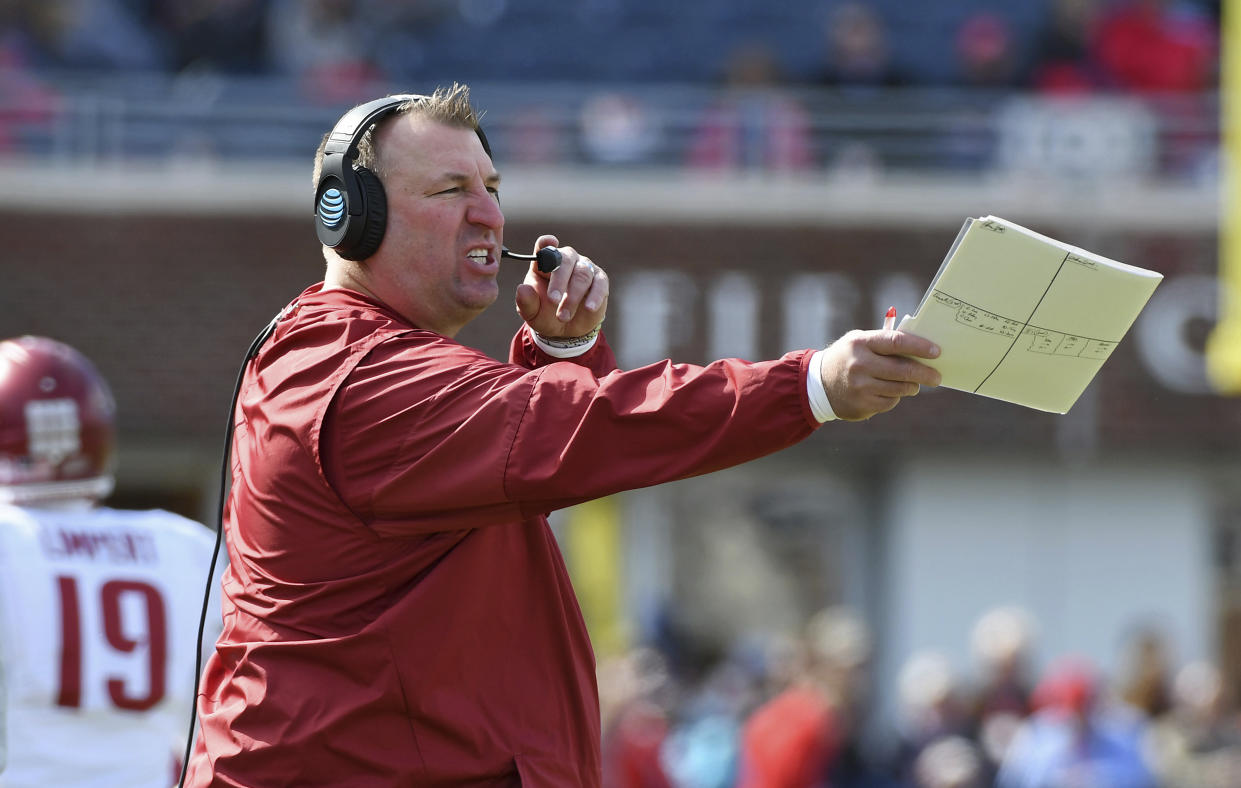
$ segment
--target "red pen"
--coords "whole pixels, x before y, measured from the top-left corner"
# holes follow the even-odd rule
[[[896,310],[895,306],[890,306],[886,314],[883,325],[883,330],[892,330],[895,328]]]

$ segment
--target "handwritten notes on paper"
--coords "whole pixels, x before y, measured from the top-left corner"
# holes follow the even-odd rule
[[[1128,330],[1162,279],[1162,274],[1121,263],[1044,236],[1000,218],[967,219],[914,315],[905,317],[899,328],[934,340],[942,349],[941,357],[928,363],[942,373],[942,385],[1050,412],[1067,413]]]

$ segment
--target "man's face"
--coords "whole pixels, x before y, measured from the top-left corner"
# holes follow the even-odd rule
[[[378,131],[377,149],[387,201],[387,228],[378,252],[365,262],[366,283],[374,295],[422,328],[452,336],[498,298],[497,281],[504,219],[498,205],[499,176],[474,130],[449,126],[411,115],[401,115]]]

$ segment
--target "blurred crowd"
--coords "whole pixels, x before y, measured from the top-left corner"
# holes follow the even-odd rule
[[[1219,0],[1029,0],[983,7],[948,3],[928,4],[917,14],[937,23],[929,30],[907,24],[908,12],[896,3],[820,0],[776,6],[742,0],[680,6],[649,0],[527,0],[190,0],[0,0],[0,62],[10,67],[294,76],[319,85],[370,79],[404,82],[425,78],[443,64],[468,66],[470,80],[616,78],[680,82],[715,78],[751,83],[754,79],[855,90],[943,81],[962,86],[1046,90],[1199,91],[1215,84]],[[913,54],[925,61],[952,61],[951,71],[921,68]],[[787,58],[790,41],[815,50],[809,57]],[[518,40],[531,23],[544,26],[542,40]],[[551,36],[556,39],[555,57],[537,57]],[[613,41],[611,50],[589,49]],[[471,52],[454,53],[472,41]]]
[[[1216,162],[1216,110],[1210,102],[1169,102],[1169,98],[1210,96],[1219,83],[1219,0],[1030,0],[1001,4],[946,2],[926,4],[914,15],[892,0],[810,0],[777,4],[751,0],[677,4],[658,0],[96,0],[0,0],[0,149],[42,152],[51,120],[75,106],[72,75],[120,74],[169,78],[188,95],[217,95],[202,85],[225,80],[264,86],[231,101],[293,101],[306,107],[345,106],[380,92],[445,83],[586,84],[568,122],[530,101],[505,114],[511,130],[497,137],[506,161],[534,164],[580,159],[586,163],[623,166],[673,164],[703,171],[832,172],[853,176],[911,167],[981,170],[1005,164],[1005,145],[1032,171],[1057,171],[1061,157],[1090,176],[1121,170],[1212,178]],[[1127,97],[1150,106],[1108,104],[1091,117],[1079,110],[1003,114],[993,99],[1007,95]],[[644,84],[697,87],[699,99],[655,102],[635,88]],[[216,150],[230,146],[202,143],[203,134],[177,129],[146,137],[141,155],[159,154],[151,141],[191,135],[193,142],[168,147]],[[942,86],[955,89],[958,105],[924,97]],[[885,108],[909,115],[884,125]],[[942,112],[942,120],[926,120],[918,111]],[[909,94],[923,89],[922,105]]]
[[[672,650],[644,646],[598,663],[604,730],[605,785],[615,788],[1120,788],[1219,788],[1241,785],[1241,718],[1215,665],[1202,661],[1174,665],[1172,645],[1155,629],[1138,630],[1126,644],[1124,664],[1108,677],[1086,658],[1062,654],[1035,668],[1036,624],[1022,608],[996,607],[978,619],[972,633],[973,671],[963,676],[943,653],[924,651],[907,655],[893,688],[899,710],[886,721],[877,713],[872,634],[862,619],[848,608],[832,607],[813,615],[798,638],[745,646],[709,663],[690,665]]]

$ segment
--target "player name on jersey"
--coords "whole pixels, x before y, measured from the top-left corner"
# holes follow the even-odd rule
[[[60,527],[50,527],[40,533],[40,543],[45,556],[51,560],[64,559],[81,559],[118,564],[154,565],[159,562],[155,539],[149,532],[121,530],[103,531],[79,530]]]

